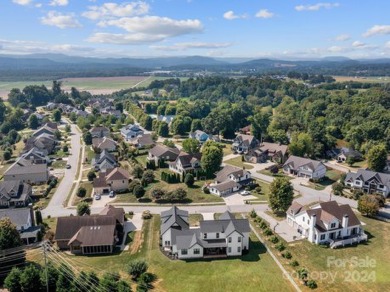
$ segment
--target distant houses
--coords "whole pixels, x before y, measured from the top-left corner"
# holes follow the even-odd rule
[[[296,202],[294,202],[287,211],[287,223],[295,229],[310,242],[317,244],[322,244],[329,243],[331,248],[333,248],[350,244],[357,243],[367,240],[367,235],[365,234],[361,223],[349,205],[340,205],[335,201],[328,201],[315,206],[311,208],[307,208]]]
[[[316,180],[322,179],[326,173],[326,167],[322,162],[306,158],[291,155],[288,159],[283,166],[283,170],[286,174],[295,175],[295,176],[308,178]]]
[[[249,241],[250,228],[248,219],[237,219],[228,211],[224,213],[216,220],[204,220],[200,221],[200,227],[196,228],[189,228],[188,211],[180,210],[175,206],[170,209],[161,213],[161,224],[160,231],[163,250],[180,259],[205,258],[219,257],[240,256],[250,248]]]
[[[345,162],[349,159],[352,159],[352,161],[360,161],[363,159],[363,155],[359,152],[353,149],[344,147],[340,149],[340,150],[336,157],[337,161],[340,162]]]
[[[210,193],[220,196],[224,196],[237,191],[244,186],[248,185],[252,183],[251,173],[244,169],[237,167],[229,165],[225,165],[223,169],[219,171],[216,175],[215,182],[209,185]]]
[[[371,194],[379,194],[387,198],[390,193],[390,174],[381,173],[363,169],[359,169],[356,173],[349,172],[346,176],[344,183],[347,186],[352,188],[361,190],[366,193]]]

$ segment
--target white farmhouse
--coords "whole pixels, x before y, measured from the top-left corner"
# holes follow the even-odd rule
[[[367,240],[367,235],[365,234],[361,223],[349,205],[340,205],[335,201],[327,201],[319,204],[309,209],[296,202],[291,205],[287,212],[287,223],[295,229],[310,242],[317,244],[322,244],[329,243],[331,248],[356,243]]]
[[[161,238],[163,249],[180,259],[202,258],[215,257],[241,256],[244,251],[249,249],[249,238],[250,228],[248,219],[235,219],[234,215],[227,211],[221,215],[218,220],[206,220],[200,221],[200,228],[190,228],[188,221],[188,211],[179,210],[176,206],[169,210],[161,213]]]

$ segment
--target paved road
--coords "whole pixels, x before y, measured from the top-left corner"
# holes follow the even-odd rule
[[[63,203],[66,199],[71,190],[74,181],[76,177],[77,170],[79,163],[79,159],[81,148],[81,133],[78,129],[76,125],[71,124],[71,141],[70,139],[71,147],[71,154],[68,159],[67,163],[71,165],[71,168],[65,170],[63,178],[46,209],[45,208],[42,212],[45,217],[49,214],[54,217],[58,217],[64,208]]]

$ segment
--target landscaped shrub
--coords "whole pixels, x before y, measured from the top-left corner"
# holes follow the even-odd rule
[[[134,192],[133,191],[135,187],[135,186],[140,185],[141,185],[141,184],[140,180],[135,179],[135,181],[134,179],[131,183],[130,181],[128,188],[130,192]]]
[[[195,181],[194,177],[191,173],[187,173],[189,174],[186,174],[184,181],[184,182],[188,187],[192,187],[193,186]]]
[[[77,192],[77,196],[81,198],[85,197],[87,192],[87,191],[84,187],[80,187]]]
[[[257,216],[256,211],[253,209],[252,209],[249,215],[250,215],[251,218],[256,218]]]
[[[264,234],[267,236],[271,236],[273,233],[271,229],[268,228],[264,230]]]
[[[282,257],[286,258],[287,259],[291,259],[292,258],[292,254],[288,251],[287,251],[283,253],[282,252]]]
[[[261,186],[257,186],[255,189],[255,192],[259,194],[261,194],[262,190]]]
[[[210,192],[209,188],[205,187],[204,189],[203,187],[203,192],[206,194],[210,194]]]
[[[307,286],[311,289],[313,289],[317,288],[317,284],[315,280],[310,280],[307,282]]]
[[[146,210],[147,211],[143,211],[142,215],[142,219],[147,220],[147,219],[151,219],[152,217],[152,213],[151,215],[150,211]]]
[[[155,179],[154,172],[151,170],[147,170],[143,173],[142,180],[145,181],[146,185],[152,183],[153,183],[154,179]]]
[[[88,181],[93,181],[96,177],[96,175],[94,171],[89,171],[87,175]]]
[[[134,215],[134,211],[129,211],[128,214],[130,215]]]
[[[299,266],[299,265],[298,261],[294,260],[289,264],[293,267],[295,267]]]
[[[276,243],[275,247],[278,251],[283,252],[281,251],[285,250],[285,245],[281,242],[277,244]]]
[[[147,271],[148,267],[148,265],[146,261],[142,260],[133,260],[135,261],[131,261],[128,266],[128,272],[131,276],[133,280],[137,280],[141,275]]]
[[[146,193],[145,192],[144,188],[140,185],[136,185],[133,190],[133,194],[137,197],[135,198],[139,198],[144,197],[142,196]]]
[[[264,229],[268,228],[268,226],[266,222],[262,221],[261,223],[260,221],[259,227],[264,230]]]
[[[276,236],[272,236],[270,239],[270,241],[274,244],[278,243],[279,241],[278,237]]]

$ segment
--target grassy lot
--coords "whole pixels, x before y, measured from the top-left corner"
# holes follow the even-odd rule
[[[220,144],[224,146],[222,149],[223,149],[223,152],[224,156],[228,155],[233,153],[232,148],[231,150],[232,145],[227,143],[220,142]]]
[[[58,179],[58,181],[56,187],[52,189],[51,190],[47,197],[43,197],[43,192],[47,189],[48,185],[46,184],[38,185],[33,187],[34,200],[38,200],[34,203],[34,207],[41,208],[46,208],[50,201],[53,195],[57,189],[61,182],[62,178],[62,177]]]
[[[177,260],[173,261],[164,256],[160,251],[158,242],[159,238],[159,216],[155,216],[150,220],[145,221],[143,227],[143,233],[138,252],[117,254],[109,256],[72,256],[63,254],[68,260],[80,269],[93,270],[99,274],[103,274],[109,266],[112,272],[117,271],[127,279],[125,272],[127,264],[133,259],[142,258],[146,259],[149,265],[149,271],[157,275],[157,281],[154,283],[155,291],[214,291],[294,291],[287,280],[284,279],[281,272],[262,244],[257,239],[255,236],[251,235],[251,249],[249,253],[239,258],[234,258],[214,260],[201,260],[185,261]]]
[[[57,160],[53,162],[52,161],[51,167],[52,167],[56,169],[60,169],[65,168],[65,167],[67,163],[67,161],[63,160]]]
[[[92,196],[93,186],[91,182],[81,182],[79,186],[80,189],[82,187],[86,189],[86,196],[83,198],[90,198]],[[75,206],[81,201],[84,199],[82,198],[81,198],[76,195],[75,195],[73,199],[72,205]]]
[[[390,275],[390,255],[384,252],[390,243],[390,237],[388,233],[388,223],[359,216],[358,214],[359,219],[366,223],[365,230],[369,237],[368,243],[364,243],[354,246],[336,249],[327,248],[312,244],[305,240],[298,241],[288,244],[284,242],[286,250],[290,251],[293,256],[291,260],[298,260],[299,266],[294,268],[289,264],[289,260],[284,259],[275,249],[275,253],[288,272],[293,273],[300,268],[306,268],[309,272],[309,277],[314,278],[318,286],[317,291],[384,291],[388,290]],[[368,259],[369,266],[364,266],[362,261]],[[311,291],[306,288],[302,286],[303,291]],[[355,265],[358,259],[359,266]],[[270,242],[268,246],[273,246]],[[322,279],[319,277],[321,272]]]
[[[367,168],[368,166],[367,160],[362,160],[364,161],[355,162],[352,166],[352,168]]]
[[[204,219],[202,214],[189,214],[189,220],[190,226],[199,226],[199,222],[203,220]]]
[[[264,169],[263,170],[257,171],[259,173],[270,176],[277,177],[284,177],[288,179],[288,180],[292,180],[294,178],[290,176],[289,176],[285,174],[284,174],[282,170],[279,170],[279,172],[275,174],[268,170]]]
[[[86,146],[85,147],[85,156],[87,159],[90,164],[92,160],[95,156],[95,153],[90,145]]]
[[[309,181],[307,182],[308,186],[316,190],[324,190],[327,186],[331,185],[339,180],[343,173],[343,172],[333,169],[331,169],[326,171],[325,178],[319,182],[311,182]]]
[[[245,169],[250,170],[248,169],[253,169],[253,167],[252,165],[248,163],[244,163],[241,156],[239,156],[232,159],[225,161],[225,163],[242,168],[245,167]]]

